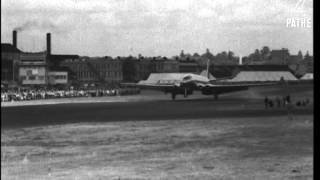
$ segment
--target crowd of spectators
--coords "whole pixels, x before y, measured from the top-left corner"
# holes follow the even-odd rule
[[[292,101],[291,103],[291,97],[289,95],[281,98],[279,97],[277,97],[274,99],[266,97],[265,97],[264,101],[265,107],[266,109],[276,107],[280,108],[281,107],[285,107],[293,105]],[[295,105],[299,107],[300,106],[308,106],[306,105],[310,104],[310,100],[307,98],[303,100],[297,100],[295,104]]]
[[[140,90],[137,88],[124,88],[104,89],[100,89],[96,88],[98,89],[76,89],[78,90],[71,89],[65,90],[67,89],[60,90],[62,89],[16,89],[6,90],[2,89],[1,92],[1,102],[20,101],[32,100],[43,99],[62,98],[83,97],[98,97],[107,96],[128,95],[139,94]]]

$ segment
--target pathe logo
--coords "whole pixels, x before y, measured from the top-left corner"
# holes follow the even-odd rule
[[[307,0],[298,0],[294,8],[291,10],[292,14],[303,14],[303,16],[297,17],[288,17],[286,20],[286,27],[291,28],[311,28],[311,22],[312,24],[311,18],[307,17],[304,13],[304,9],[305,1]]]
[[[311,28],[311,19],[309,18],[304,17],[300,18],[296,18],[290,17],[292,18],[287,18],[286,25],[289,28]]]

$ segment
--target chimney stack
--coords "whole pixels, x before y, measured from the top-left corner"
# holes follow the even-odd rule
[[[17,48],[17,32],[18,31],[14,30],[12,36],[13,34],[12,39],[12,43],[15,48]]]
[[[50,55],[51,55],[51,33],[47,33],[46,36],[47,50],[47,54]]]

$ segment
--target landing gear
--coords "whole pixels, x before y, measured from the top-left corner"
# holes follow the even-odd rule
[[[171,96],[173,101],[174,99],[175,101],[176,95],[175,93],[174,93],[170,94],[173,96]]]
[[[187,89],[185,87],[184,92],[184,97],[186,98],[188,95]]]
[[[214,94],[214,99],[217,100],[218,100],[218,94]]]

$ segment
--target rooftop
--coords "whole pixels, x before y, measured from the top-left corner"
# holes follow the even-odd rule
[[[22,51],[15,47],[11,44],[7,43],[1,43],[1,52],[10,53],[18,53],[22,52]]]

